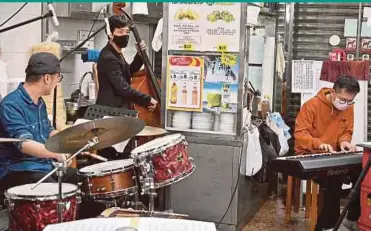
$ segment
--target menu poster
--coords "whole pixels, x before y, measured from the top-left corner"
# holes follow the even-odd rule
[[[240,34],[241,3],[227,2],[174,2],[169,4],[169,22],[168,45],[169,50],[207,51],[212,52],[239,52]]]
[[[205,67],[205,82],[210,82],[217,83],[224,82],[222,83],[238,84],[239,73],[239,63],[238,56],[234,54],[234,60],[230,59],[229,58],[227,62],[225,58],[227,54],[223,54],[221,55],[209,55],[204,57]]]
[[[239,52],[240,36],[241,3],[227,2],[206,2],[203,7],[203,16],[202,41],[202,47],[203,51],[233,52]]]
[[[202,20],[201,16],[205,14],[202,11],[202,7],[203,3],[201,2],[189,3],[176,2],[172,3],[169,3],[169,16],[168,50],[194,50],[201,51],[203,46],[202,41]]]
[[[195,111],[202,112],[202,105],[201,100],[203,89],[204,69],[204,60],[202,57],[186,56],[168,56],[168,62],[167,85],[168,87],[167,91],[166,104],[168,110]]]
[[[237,113],[237,106],[238,88],[238,84],[225,83],[219,82],[220,83],[213,82],[215,83],[209,82],[204,82],[203,99],[203,111],[206,112],[218,112],[216,113],[222,112]]]

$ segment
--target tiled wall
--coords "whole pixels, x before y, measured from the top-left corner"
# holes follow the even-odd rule
[[[32,45],[41,42],[41,20],[27,25],[10,30],[1,34],[0,35],[0,48],[1,52],[0,56],[1,60],[7,63],[7,71],[9,79],[25,79],[25,69],[29,58]],[[28,3],[19,14],[18,14],[6,24],[2,28],[36,17],[41,15],[41,3]],[[25,3],[0,3],[0,24],[4,21],[21,7]]]

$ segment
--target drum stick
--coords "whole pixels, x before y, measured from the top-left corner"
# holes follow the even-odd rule
[[[91,153],[88,154],[84,154],[87,155],[96,159],[106,162],[109,160],[101,156]]]

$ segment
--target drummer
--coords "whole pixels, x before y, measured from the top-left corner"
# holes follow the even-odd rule
[[[96,104],[106,106],[117,108],[133,109],[133,105],[134,103],[144,107],[151,111],[155,109],[158,102],[153,98],[136,90],[131,87],[131,77],[133,73],[139,71],[143,64],[142,58],[139,51],[134,58],[132,63],[128,63],[125,58],[122,49],[126,48],[129,42],[130,26],[129,22],[125,17],[114,15],[109,18],[109,25],[112,35],[108,35],[109,40],[107,44],[100,53],[97,66],[99,85],[98,94]],[[112,148],[107,148],[98,152],[98,154],[110,159],[115,159],[116,151]],[[143,40],[138,49],[146,49],[146,45]]]
[[[47,115],[46,107],[42,97],[51,94],[56,86],[62,79],[60,63],[57,57],[50,53],[35,53],[29,60],[28,65],[25,71],[26,75],[25,82],[19,84],[17,88],[3,99],[0,104],[0,135],[6,138],[27,139],[27,141],[11,144],[0,145],[0,195],[9,188],[19,185],[35,183],[53,169],[52,161],[64,162],[69,154],[55,153],[51,152],[46,149],[44,144],[49,137],[56,134],[56,130],[52,127]],[[67,172],[64,176],[64,182],[77,184],[77,175],[75,169],[67,168]],[[55,182],[56,175],[47,179],[45,182]]]

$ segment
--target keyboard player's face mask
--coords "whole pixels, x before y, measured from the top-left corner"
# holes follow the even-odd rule
[[[332,98],[333,98],[332,102],[334,107],[341,111],[345,110],[350,106],[354,104],[354,99],[355,95],[347,92],[343,90],[340,90],[340,92],[337,92],[333,91],[332,94]]]

